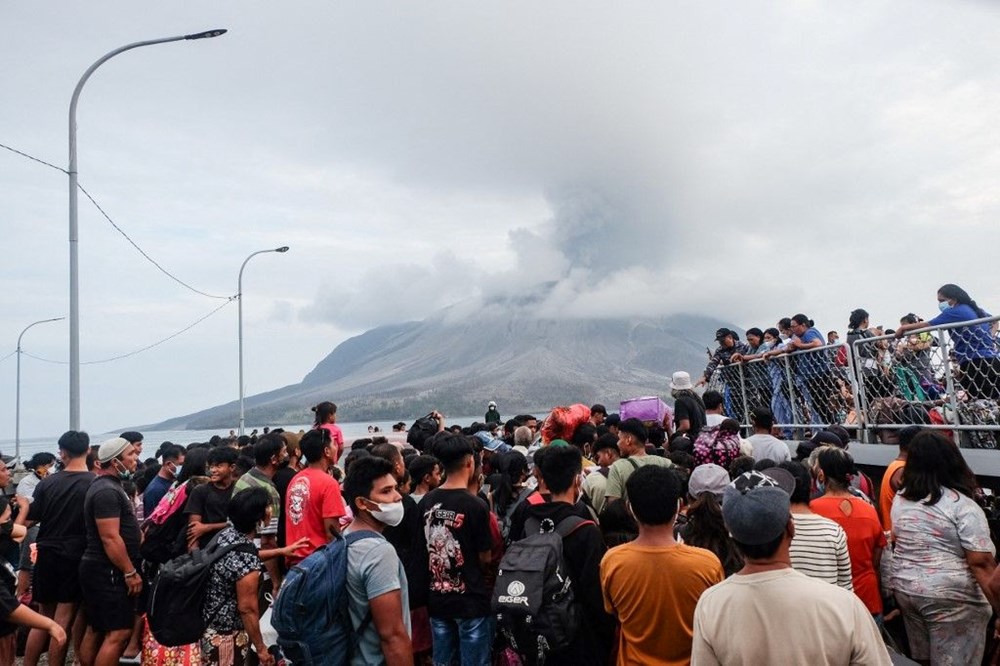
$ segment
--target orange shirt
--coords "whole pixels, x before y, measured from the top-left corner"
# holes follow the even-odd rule
[[[600,570],[604,605],[607,612],[616,616],[621,624],[617,665],[640,664],[652,666],[685,666],[690,663],[693,634],[693,618],[698,599],[705,590],[725,579],[723,569],[715,554],[707,550],[680,544],[669,547],[644,547],[628,543],[609,550],[602,560]]]
[[[891,515],[891,506],[896,493],[891,486],[890,480],[895,472],[905,466],[905,461],[897,460],[893,460],[889,464],[883,476],[879,492],[879,507],[884,531],[891,531],[892,526]]]
[[[850,556],[854,591],[872,614],[878,614],[882,612],[881,596],[874,564],[874,548],[885,548],[887,544],[876,510],[868,502],[858,497],[836,497],[824,496],[811,501],[809,507],[817,514],[837,522],[844,530],[847,536],[848,548]]]

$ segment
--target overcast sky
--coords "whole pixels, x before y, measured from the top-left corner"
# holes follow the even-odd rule
[[[338,343],[375,325],[415,318],[453,302],[522,292],[545,280],[558,284],[540,311],[556,316],[608,316],[693,311],[719,316],[743,327],[772,325],[780,317],[804,311],[823,329],[844,329],[851,308],[866,306],[874,322],[894,325],[905,312],[933,313],[938,285],[959,282],[988,310],[1000,311],[995,252],[1000,237],[1000,70],[996,66],[1000,6],[990,2],[757,2],[614,3],[610,2],[369,2],[5,3],[0,11],[0,141],[66,168],[66,116],[72,88],[87,66],[107,51],[130,42],[224,26],[230,33],[218,39],[151,46],[122,54],[101,67],[83,90],[78,116],[80,181],[146,252],[187,283],[212,294],[235,294],[239,264],[252,251],[288,244],[290,253],[256,256],[245,272],[246,387],[250,394],[297,382]],[[82,368],[83,426],[93,432],[171,417],[237,398],[236,305],[231,304],[192,330],[153,350],[122,361]],[[143,347],[184,327],[219,305],[172,282],[136,253],[81,195],[80,235],[83,361],[105,358]],[[0,358],[14,349],[18,332],[31,321],[68,314],[67,177],[1,150]],[[68,368],[23,358],[22,436],[56,435],[68,427]],[[36,327],[25,336],[25,351],[65,362],[69,327],[64,322]],[[0,440],[14,437],[14,358],[0,364]]]

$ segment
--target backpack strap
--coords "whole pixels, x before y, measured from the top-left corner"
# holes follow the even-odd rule
[[[373,619],[369,605],[369,609],[359,625],[354,631],[352,642],[351,654],[356,654],[359,645],[364,633],[367,629]],[[381,537],[383,535],[371,530],[359,530],[343,535],[348,549],[352,544],[365,539]]]
[[[526,487],[521,490],[521,492],[512,501],[504,513],[503,519],[506,521],[510,521],[518,505],[532,494],[533,489]]]
[[[596,525],[595,521],[589,520],[575,515],[565,518],[556,525],[555,531],[563,540],[585,525]]]
[[[630,457],[629,458],[625,458],[625,460],[631,464],[633,468],[633,472],[639,468],[639,465],[637,461]]]
[[[565,518],[558,523],[554,528],[554,532],[564,539],[575,532],[578,529],[586,525],[598,525],[595,521],[586,519],[579,516],[573,515]],[[525,531],[526,535],[541,533],[541,522],[534,517],[530,517],[525,522]]]
[[[357,530],[344,535],[347,547],[358,541],[369,538],[375,538],[383,536],[376,532],[371,530]]]

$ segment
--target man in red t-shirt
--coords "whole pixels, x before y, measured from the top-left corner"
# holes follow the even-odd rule
[[[335,461],[336,451],[326,430],[319,429],[307,432],[300,441],[300,448],[308,466],[293,477],[288,487],[285,506],[286,516],[286,543],[294,543],[302,537],[308,537],[309,545],[298,550],[296,554],[287,558],[289,566],[293,566],[323,545],[327,544],[340,533],[338,519],[346,515],[340,484],[330,475],[329,470]]]

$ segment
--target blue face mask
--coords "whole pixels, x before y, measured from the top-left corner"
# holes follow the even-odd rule
[[[939,311],[943,312],[949,308],[950,307],[951,307],[948,302],[949,301],[942,301],[938,303]]]

